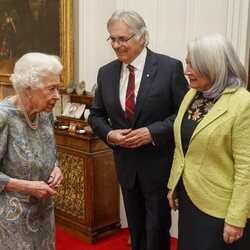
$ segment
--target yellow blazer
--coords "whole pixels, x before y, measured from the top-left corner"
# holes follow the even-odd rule
[[[243,227],[250,216],[250,95],[248,91],[243,88],[237,89],[226,89],[212,108],[197,126],[190,140],[189,147],[184,158],[181,142],[181,125],[183,117],[194,97],[197,91],[192,89],[186,94],[181,105],[176,119],[174,125],[174,131],[176,147],[174,157],[168,188],[173,190],[173,196],[176,195],[175,188],[182,174],[185,188],[192,202],[202,211],[212,216],[225,219],[228,224]]]

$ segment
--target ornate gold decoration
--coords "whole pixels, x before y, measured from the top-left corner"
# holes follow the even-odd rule
[[[86,168],[85,158],[79,157],[66,153],[58,152],[60,167],[64,175],[64,179],[62,185],[59,190],[58,195],[54,198],[55,204],[55,208],[59,210],[75,217],[84,221],[86,216],[85,207],[85,198],[84,194],[85,190],[84,187]]]
[[[73,77],[73,5],[72,0],[61,0],[60,3],[60,53],[63,65],[64,66],[62,76],[62,82],[64,87],[68,84]]]

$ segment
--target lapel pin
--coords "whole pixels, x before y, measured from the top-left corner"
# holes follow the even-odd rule
[[[147,74],[146,77],[149,77],[149,74]]]

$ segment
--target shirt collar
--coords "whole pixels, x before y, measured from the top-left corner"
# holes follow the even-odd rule
[[[135,70],[136,69],[142,70],[144,66],[147,54],[147,49],[144,47],[140,54],[129,64],[133,66],[134,66]],[[124,68],[126,68],[128,64],[124,64]]]

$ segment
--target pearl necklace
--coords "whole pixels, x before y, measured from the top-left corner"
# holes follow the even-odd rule
[[[36,113],[36,117],[34,122],[31,121],[28,115],[25,107],[20,96],[19,95],[19,99],[22,107],[22,111],[28,124],[30,127],[30,128],[34,130],[38,128],[39,122],[39,113]]]

